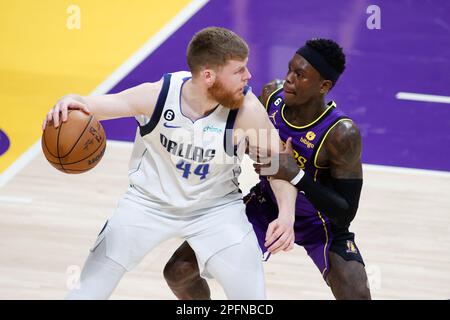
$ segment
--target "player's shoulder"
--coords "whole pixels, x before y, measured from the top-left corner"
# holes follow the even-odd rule
[[[163,79],[161,79],[155,82],[145,82],[138,85],[124,92],[128,96],[141,99],[149,99],[149,102],[153,102],[152,104],[156,103],[156,100],[160,93],[162,89],[163,85]]]
[[[153,91],[159,91],[163,85],[164,81],[164,78],[162,78],[157,81],[153,82],[145,82],[139,85],[137,85],[141,87],[141,88],[149,90],[150,92]]]
[[[256,96],[253,92],[249,91],[245,96],[243,103],[238,110],[235,124],[235,128],[245,129],[259,127],[266,121],[267,115],[266,111],[264,107]]]
[[[250,89],[246,94],[244,98],[242,106],[240,107],[238,112],[238,116],[251,116],[252,114],[256,115],[262,112],[264,115],[265,111],[265,110],[263,106],[258,98]]]
[[[141,115],[151,115],[155,109],[157,102],[159,98],[163,93],[168,91],[168,85],[164,85],[167,81],[162,78],[155,82],[145,82],[123,91],[119,93],[123,100],[127,102],[129,106],[135,110],[134,113]]]
[[[161,89],[165,86],[168,88],[170,84],[176,84],[180,85],[181,84],[186,80],[192,77],[192,74],[188,71],[175,71],[177,72],[164,73],[158,81],[152,82],[147,82],[142,85],[144,85],[149,89],[157,90],[158,91]]]
[[[337,122],[330,132],[326,140],[326,145],[329,152],[348,153],[359,153],[361,148],[361,134],[359,129],[356,123],[352,119],[346,118]]]
[[[352,119],[348,118],[345,118],[340,121],[338,121],[332,131],[330,132],[331,136],[335,138],[335,140],[340,141],[351,140],[360,137],[360,131],[357,125]]]
[[[177,72],[166,73],[163,77],[167,75],[169,75],[173,78],[181,79],[184,80],[184,79],[192,77],[192,76],[191,72],[187,71],[175,71]]]
[[[146,82],[141,85],[146,88],[148,93],[152,94],[156,94],[158,95],[162,92],[170,92],[169,88],[174,87],[178,87],[182,85],[186,80],[192,77],[191,72],[187,71],[177,71],[173,72],[164,73],[158,81],[154,82]]]
[[[274,79],[264,85],[259,98],[264,107],[267,109],[271,98],[280,91],[284,83],[284,81],[279,79]]]

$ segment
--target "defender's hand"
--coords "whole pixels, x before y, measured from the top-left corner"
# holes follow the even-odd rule
[[[265,174],[264,169],[271,167],[272,162],[264,163],[266,164],[258,163],[254,163],[253,165],[257,174],[264,176],[269,176],[273,178],[284,180],[289,182],[298,174],[300,169],[296,163],[292,146],[292,139],[290,136],[287,140],[283,150],[279,153],[277,157],[272,157],[272,159],[278,158],[279,164],[277,173],[271,174]]]

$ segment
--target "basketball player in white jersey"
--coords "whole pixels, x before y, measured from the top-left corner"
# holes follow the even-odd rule
[[[202,277],[216,277],[229,299],[262,299],[266,297],[260,250],[252,227],[245,214],[245,208],[237,181],[244,149],[262,147],[276,153],[280,143],[278,135],[268,118],[265,110],[257,98],[248,88],[247,83],[251,76],[247,68],[248,46],[240,37],[227,29],[212,27],[200,31],[192,38],[187,51],[187,61],[191,72],[178,72],[164,75],[157,83],[145,83],[116,94],[83,97],[76,95],[63,96],[48,113],[43,125],[53,120],[55,127],[67,120],[68,109],[77,109],[94,114],[99,120],[134,116],[139,123],[130,164],[129,176],[130,186],[120,200],[117,208],[106,223],[93,246],[81,273],[79,285],[68,294],[67,299],[105,299],[109,297],[126,271],[130,271],[158,244],[172,237],[179,237],[186,240],[195,252]],[[271,180],[281,212],[266,237],[278,247],[288,251],[293,247],[294,235],[293,231],[296,191],[287,181]]]

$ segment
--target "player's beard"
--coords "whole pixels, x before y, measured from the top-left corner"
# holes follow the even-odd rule
[[[238,109],[243,103],[244,99],[244,95],[242,94],[237,98],[237,94],[225,89],[225,87],[221,81],[216,80],[212,87],[208,88],[208,93],[210,97],[225,107],[231,109]]]

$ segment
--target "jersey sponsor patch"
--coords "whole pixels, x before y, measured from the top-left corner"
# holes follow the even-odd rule
[[[219,134],[223,132],[223,129],[215,127],[216,126],[211,125],[207,125],[207,126],[203,128],[203,132],[208,133],[206,132],[218,133],[219,133]]]

